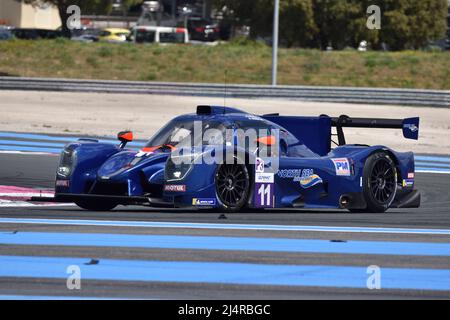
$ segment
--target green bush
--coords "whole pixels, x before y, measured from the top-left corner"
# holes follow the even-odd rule
[[[102,57],[103,58],[108,57],[112,57],[113,55],[113,50],[108,46],[102,46],[98,51],[98,56]]]

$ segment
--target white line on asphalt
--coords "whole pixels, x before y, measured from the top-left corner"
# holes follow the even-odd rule
[[[0,218],[0,223],[19,224],[36,224],[59,225],[101,226],[116,227],[134,227],[157,228],[176,228],[199,229],[241,230],[254,230],[277,231],[302,231],[325,232],[356,233],[377,233],[400,234],[416,234],[439,235],[450,235],[450,229],[420,229],[398,228],[357,227],[321,226],[301,226],[279,225],[264,225],[242,224],[226,224],[204,223],[161,222],[129,221],[86,220],[52,219],[16,218]]]
[[[41,192],[43,193],[35,192],[16,192],[14,193],[0,193],[0,197],[51,197],[49,198],[54,197],[54,193],[49,193]]]

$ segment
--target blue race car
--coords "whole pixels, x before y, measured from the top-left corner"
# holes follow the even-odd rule
[[[83,209],[107,211],[119,205],[141,205],[155,207],[214,209],[229,212],[260,208],[338,208],[358,212],[383,212],[390,208],[417,208],[420,204],[420,193],[414,189],[414,157],[412,152],[396,152],[385,146],[375,146],[346,144],[343,127],[366,128],[401,128],[405,138],[418,139],[419,118],[397,119],[371,119],[342,116],[335,118],[324,115],[317,117],[284,116],[277,114],[258,116],[228,107],[198,106],[196,113],[176,117],[156,133],[140,151],[127,150],[125,145],[133,139],[133,133],[128,131],[119,133],[120,145],[101,143],[92,139],[81,139],[65,146],[56,172],[55,197],[49,198],[33,197],[33,201],[73,202]]]

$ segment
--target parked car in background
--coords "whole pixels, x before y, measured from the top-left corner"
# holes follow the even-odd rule
[[[187,26],[190,37],[191,40],[204,41],[216,41],[220,39],[220,29],[218,24],[210,20],[207,20],[200,17],[189,17],[187,21]]]
[[[90,28],[84,28],[82,29],[78,29],[72,30],[72,33],[71,40],[75,41],[88,42],[95,42],[99,41],[99,33],[102,32],[98,29]]]
[[[130,35],[130,30],[126,29],[118,28],[105,28],[107,29],[102,29],[99,34],[99,41],[106,42],[125,42]]]
[[[11,30],[4,28],[0,28],[0,41],[3,40],[8,40],[14,37],[13,36],[13,35]]]
[[[84,35],[76,36],[72,36],[71,39],[72,41],[89,42],[95,42],[99,41],[99,37],[94,35],[86,34],[82,34]]]
[[[39,29],[35,28],[15,28],[11,30],[15,38],[28,40],[45,39],[54,39],[59,37],[63,37],[63,35],[62,31],[58,30]]]
[[[152,26],[137,26],[132,29],[132,33],[131,38],[133,42],[138,43],[189,43],[189,35],[187,29],[183,28],[162,27]]]

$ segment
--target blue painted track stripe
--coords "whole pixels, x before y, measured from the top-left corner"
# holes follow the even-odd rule
[[[443,168],[450,168],[450,163],[440,163],[422,162],[417,162],[416,161],[415,166],[420,167],[426,167]]]
[[[0,138],[0,145],[5,145],[24,146],[29,146],[48,147],[57,147],[62,149],[65,145],[64,143],[57,143],[38,141],[39,142],[33,141],[13,140],[1,140]]]
[[[18,149],[22,146],[26,146],[44,148],[53,148],[51,147],[57,148],[61,151],[66,144],[64,143],[55,143],[43,141],[35,141],[13,140],[0,140],[0,146],[17,146]],[[140,148],[135,147],[130,147],[129,149],[137,150]]]
[[[0,137],[4,138],[27,139],[54,141],[60,141],[65,142],[76,141],[81,138],[81,136],[76,137],[64,136],[52,136],[43,134],[21,133],[4,132],[0,132]],[[117,143],[117,139],[109,138],[98,138],[99,140],[100,142],[111,143]],[[141,147],[145,145],[145,143],[141,141],[137,141],[127,144],[131,146]]]
[[[172,282],[191,283],[209,283],[251,285],[308,286],[357,288],[366,288],[368,276],[367,267],[358,267],[323,265],[280,265],[235,263],[150,261],[101,259],[98,265],[86,265],[88,259],[14,256],[0,256],[0,277],[22,277],[67,279],[67,266],[76,265],[80,267],[82,280],[130,281]],[[433,290],[450,290],[450,269],[419,269],[381,268],[381,289],[390,289]]]
[[[415,161],[422,161],[439,162],[450,162],[450,157],[440,156],[427,156],[415,155],[414,157]]]
[[[415,170],[417,172],[427,172],[444,173],[450,173],[450,169],[440,168],[422,167],[416,167]]]
[[[25,224],[69,225],[99,226],[118,227],[134,227],[157,228],[181,228],[204,229],[237,230],[260,230],[283,231],[302,231],[325,232],[372,233],[405,234],[450,235],[450,229],[423,229],[401,228],[387,228],[365,227],[350,227],[328,226],[306,226],[284,225],[265,225],[243,224],[225,224],[203,223],[164,222],[127,221],[90,220],[49,219],[19,218],[0,218],[0,223]]]
[[[43,146],[36,147],[26,146],[17,146],[1,145],[0,143],[0,150],[11,151],[27,151],[36,152],[55,153],[59,153],[61,152],[63,148],[51,148]],[[137,150],[133,148],[129,149],[135,150]]]
[[[0,145],[0,150],[11,151],[27,151],[36,152],[55,153],[60,153],[62,149],[63,148],[52,148],[36,147],[16,146],[8,146]]]
[[[148,235],[107,234],[71,233],[60,233],[20,232],[15,234],[11,233],[0,233],[0,244],[9,245],[39,245],[105,247],[127,247],[169,249],[179,249],[237,251],[261,251],[280,252],[313,253],[356,254],[397,255],[432,256],[450,256],[450,244],[446,243],[391,242],[383,241],[363,241],[331,242],[327,240],[264,238],[242,237],[196,236]]]

